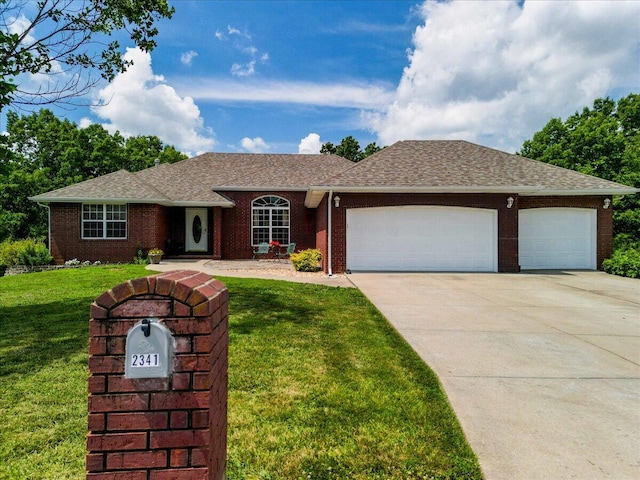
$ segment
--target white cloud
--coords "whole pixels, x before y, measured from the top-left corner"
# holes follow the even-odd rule
[[[32,26],[32,21],[27,18],[24,14],[21,14],[17,17],[10,17],[7,19],[6,26],[7,29],[10,34],[14,34],[21,35],[26,32],[28,28]],[[22,41],[22,43],[26,45],[30,45],[34,43],[36,39],[32,34],[32,32],[27,33]]]
[[[386,108],[395,98],[395,94],[383,85],[376,85],[355,83],[347,84],[317,84],[309,82],[277,81],[244,82],[236,81],[228,81],[211,78],[199,78],[190,77],[181,79],[176,87],[184,94],[202,101],[237,101],[271,103],[283,103],[347,108],[378,109]]]
[[[242,35],[240,31],[240,30],[237,29],[229,25],[228,24],[227,28],[229,35]]]
[[[83,117],[79,122],[78,127],[79,125],[79,128],[83,129],[88,127],[94,123],[92,120],[86,117]]]
[[[389,144],[401,139],[465,139],[514,151],[552,117],[566,116],[592,103],[595,98],[605,96],[615,87],[638,90],[637,59],[639,40],[636,18],[640,18],[640,2],[527,2],[521,7],[515,2],[444,2],[426,1],[421,10],[426,23],[416,29],[413,39],[414,46],[392,102],[383,112],[363,114],[363,118],[378,135],[381,144]]]
[[[261,137],[257,137],[252,139],[245,136],[240,142],[242,149],[250,153],[263,153],[269,150],[270,147],[268,145]]]
[[[255,72],[255,68],[256,60],[248,62],[247,64],[242,65],[235,63],[232,65],[231,70],[232,75],[241,77],[246,76],[252,76]]]
[[[225,38],[224,34],[218,30],[217,29],[214,35],[219,40],[224,40]]]
[[[185,65],[190,66],[192,62],[193,59],[198,56],[198,53],[192,50],[190,50],[190,51],[182,53],[181,58],[181,62]]]
[[[311,133],[301,140],[298,146],[298,154],[319,154],[322,146],[322,143],[320,139],[320,135],[316,133]]]
[[[212,130],[204,127],[200,112],[192,98],[179,96],[174,89],[165,82],[164,78],[153,73],[150,54],[137,49],[128,48],[124,58],[133,60],[134,64],[124,73],[117,75],[113,82],[98,92],[99,100],[105,104],[99,107],[92,107],[92,111],[101,118],[108,121],[104,126],[109,132],[120,131],[124,136],[141,135],[155,135],[165,142],[174,145],[179,149],[186,152],[199,152],[211,150],[215,143]]]

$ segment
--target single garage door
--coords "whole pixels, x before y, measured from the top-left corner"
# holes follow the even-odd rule
[[[537,208],[519,210],[519,261],[521,269],[596,269],[596,236],[597,218],[595,209],[563,208]]]
[[[488,209],[427,206],[401,206],[352,209],[347,209],[347,269],[355,271],[497,271],[497,211]]]

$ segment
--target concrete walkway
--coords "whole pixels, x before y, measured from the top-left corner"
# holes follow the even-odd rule
[[[611,276],[601,272],[556,272],[533,274],[351,274],[350,279],[378,308],[438,375],[471,445],[477,455],[487,480],[582,479],[640,479],[640,281]]]
[[[335,275],[330,277],[323,272],[296,272],[289,261],[265,260],[187,260],[163,260],[158,264],[147,265],[148,270],[165,272],[165,271],[186,269],[205,272],[214,276],[220,276],[282,280],[303,283],[310,283],[338,287],[355,287],[345,275]]]

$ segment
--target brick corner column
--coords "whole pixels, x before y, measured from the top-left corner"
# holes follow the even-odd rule
[[[203,273],[183,269],[124,282],[99,296],[91,306],[89,349],[89,372],[88,426],[86,467],[88,480],[223,480],[226,468],[228,337],[228,291],[222,283]],[[143,319],[153,317],[170,331],[174,340],[173,372],[166,378],[125,378],[125,349],[127,332]]]

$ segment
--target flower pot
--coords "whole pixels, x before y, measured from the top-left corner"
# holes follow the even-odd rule
[[[151,264],[159,264],[162,257],[162,254],[148,254],[148,258],[149,258]]]

